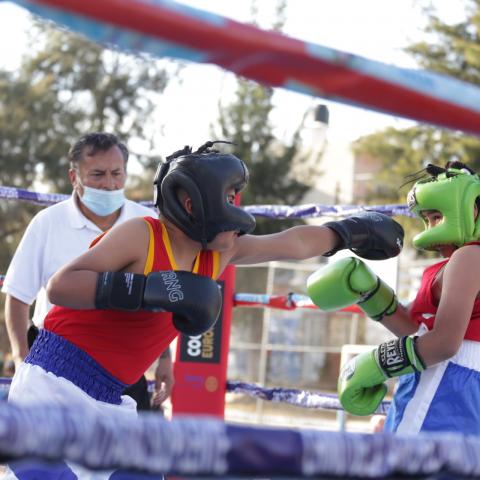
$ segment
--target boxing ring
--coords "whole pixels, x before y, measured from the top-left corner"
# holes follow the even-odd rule
[[[180,386],[184,390],[189,388],[189,380],[192,375],[192,367],[196,368],[196,381],[191,391],[187,392],[186,398],[190,399],[193,394],[196,399],[197,411],[192,412],[190,401],[179,407],[176,403],[182,395],[175,395],[174,402],[174,413],[196,413],[216,415],[223,418],[225,393],[241,394],[257,399],[280,403],[284,403],[310,409],[342,410],[337,397],[333,395],[296,389],[276,388],[266,388],[240,381],[229,381],[226,376],[227,370],[226,360],[221,361],[221,349],[228,352],[229,346],[216,340],[222,335],[221,328],[205,336],[211,345],[208,354],[209,360],[199,365],[192,365],[195,361],[195,354],[182,361],[182,348],[178,348],[176,361],[181,364],[185,362],[186,381],[184,376],[184,385]],[[254,215],[278,219],[289,218],[309,218],[327,215],[331,217],[341,217],[367,210],[382,212],[389,215],[397,214],[410,215],[405,205],[370,206],[366,207],[352,205],[346,206],[337,206],[312,204],[293,207],[287,206],[249,206],[243,207]],[[224,308],[223,323],[232,317],[232,308],[242,308],[273,309],[287,311],[305,309],[311,312],[319,309],[308,296],[291,292],[286,295],[275,295],[233,292],[232,299],[225,299],[229,309]],[[49,206],[69,198],[69,195],[59,194],[45,194],[14,188],[0,186],[0,199],[24,201],[43,206]],[[196,353],[200,354],[205,338],[185,337],[186,345],[195,347]],[[355,306],[344,308],[346,314],[364,314]],[[0,379],[0,387],[6,397],[9,379]],[[384,402],[377,413],[385,413],[389,402]],[[182,375],[176,370],[176,389],[181,382]],[[153,202],[142,202],[145,206],[153,208]],[[211,384],[223,386],[215,390],[211,388]],[[220,379],[216,376],[219,372],[224,377]],[[4,277],[0,274],[0,287]],[[204,402],[199,401],[200,396],[204,397]],[[149,385],[153,388],[153,382]]]
[[[288,478],[311,477],[324,478],[367,477],[383,478],[415,474],[415,478],[431,478],[440,472],[449,474],[439,478],[474,477],[480,475],[480,438],[452,434],[407,436],[387,434],[368,435],[308,430],[290,430],[229,425],[217,419],[203,418],[183,418],[169,422],[154,414],[144,414],[133,420],[120,415],[99,416],[94,413],[40,406],[19,408],[8,404],[0,408],[0,449],[4,460],[22,457],[41,458],[44,462],[29,460],[27,467],[39,472],[54,468],[58,461],[74,461],[93,469],[106,469],[119,468],[129,471],[112,478],[135,479],[159,478],[161,473],[178,476],[200,477],[219,476],[230,478],[267,476]]]
[[[215,407],[213,413],[208,411],[209,406],[200,405],[206,412],[217,416],[198,417],[175,415],[173,421],[166,421],[156,413],[142,413],[136,421],[120,414],[113,417],[100,417],[93,412],[79,412],[74,409],[59,409],[44,405],[25,407],[3,403],[0,409],[0,450],[3,460],[15,465],[16,471],[40,475],[61,469],[64,461],[75,462],[89,468],[102,470],[119,469],[123,472],[118,478],[133,479],[160,478],[160,473],[178,476],[206,476],[237,477],[265,475],[272,477],[360,477],[393,478],[397,475],[413,475],[417,478],[434,478],[437,473],[449,472],[453,475],[471,476],[480,475],[480,461],[476,452],[480,452],[480,438],[457,435],[421,435],[421,439],[391,434],[364,434],[306,429],[266,428],[224,423],[222,419],[225,393],[241,394],[266,401],[290,404],[303,408],[342,411],[337,395],[282,388],[267,388],[243,382],[225,380],[225,387],[214,390],[205,388],[203,393]],[[257,215],[279,218],[303,218],[315,216],[344,216],[368,209],[388,214],[409,215],[406,205],[350,206],[303,205],[298,207],[278,206],[250,206],[245,208]],[[286,295],[238,293],[232,293],[231,308],[258,307],[286,310],[317,308],[307,296],[293,293]],[[68,196],[57,194],[44,194],[7,187],[0,187],[0,199],[27,201],[46,206],[63,200]],[[205,377],[216,373],[211,366],[203,364],[199,373]],[[5,398],[11,379],[1,378],[0,390]],[[390,404],[384,400],[376,412],[385,414]],[[191,371],[192,364],[187,361],[183,366],[187,373]],[[180,346],[177,350],[177,363],[182,363]],[[358,313],[357,307],[348,307],[349,313]],[[226,365],[217,364],[217,369],[224,369],[226,374]],[[216,411],[219,403],[222,411]],[[195,400],[200,396],[197,389]]]
[[[275,401],[289,401],[313,408],[339,408],[335,398],[314,399],[301,391],[268,389],[225,381],[228,339],[217,360],[218,370],[210,364],[207,371],[217,373],[216,384],[205,382],[207,400],[201,400],[202,411],[189,413],[210,413],[217,417],[190,417],[183,415],[168,422],[155,413],[146,413],[133,420],[120,414],[107,417],[90,412],[40,405],[34,407],[0,404],[0,454],[4,462],[13,462],[34,473],[28,478],[42,478],[42,472],[52,472],[64,461],[75,462],[91,469],[122,469],[111,477],[119,479],[161,478],[161,474],[194,477],[244,477],[391,478],[409,476],[416,478],[480,477],[480,438],[454,434],[405,436],[381,433],[375,435],[302,429],[265,428],[228,424],[221,420],[225,390],[246,392]],[[114,45],[130,51],[211,63],[265,84],[381,111],[475,134],[480,134],[480,90],[470,85],[430,73],[397,68],[324,47],[296,40],[171,2],[156,0],[104,0],[100,3],[78,0],[16,0],[31,11],[82,33],[93,40]],[[279,206],[244,207],[252,214],[281,218],[350,215],[368,207],[308,205],[299,207]],[[224,283],[225,298],[230,303],[224,313],[230,315],[235,303],[239,306],[241,302],[280,308],[313,308],[304,297],[291,295],[283,299],[262,297],[243,299],[234,295],[232,273],[227,273]],[[62,195],[41,194],[0,186],[0,198],[31,201],[46,205],[62,200]],[[197,367],[182,358],[182,345],[179,341],[176,364],[184,369],[174,372],[178,379],[186,371],[195,376]],[[405,205],[368,206],[369,209],[392,215],[406,215]],[[221,338],[228,338],[230,319],[219,322]],[[175,405],[192,400],[179,388]],[[213,411],[203,408],[213,404]]]

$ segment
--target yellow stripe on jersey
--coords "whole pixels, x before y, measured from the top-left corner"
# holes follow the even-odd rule
[[[178,270],[178,267],[174,258],[168,233],[163,223],[160,222],[162,230],[162,237],[167,254],[170,261],[171,266],[173,270]]]
[[[162,232],[162,237],[166,251],[170,261],[173,270],[179,270],[175,260],[167,230],[162,222],[161,224]],[[216,251],[213,251],[212,254],[213,263],[212,268],[212,278],[215,279],[219,276],[220,257],[220,253]],[[200,266],[201,252],[199,252],[195,259],[193,267],[192,272],[198,274],[199,268]],[[152,263],[153,261],[153,252],[152,254]],[[149,225],[150,229],[151,229],[150,223]]]
[[[213,251],[212,254],[213,260],[212,277],[213,279],[217,279],[219,275],[220,259],[220,253],[217,251]]]
[[[194,265],[192,271],[192,273],[198,273],[199,268],[200,264],[200,262],[201,252],[199,252],[196,257],[195,260]]]
[[[149,233],[149,244],[147,257],[144,268],[144,275],[147,275],[152,272],[154,258],[155,244],[153,229],[150,223],[146,220],[145,221],[148,227]]]

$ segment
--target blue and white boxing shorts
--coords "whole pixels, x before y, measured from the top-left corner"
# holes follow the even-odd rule
[[[464,340],[457,354],[449,359],[431,367],[420,373],[411,374],[400,377],[394,397],[384,427],[385,431],[390,431],[407,434],[411,433],[441,431],[460,432],[464,434],[480,435],[480,342]]]

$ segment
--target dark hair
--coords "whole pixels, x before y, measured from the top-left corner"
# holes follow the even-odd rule
[[[82,159],[84,152],[88,148],[87,155],[94,155],[100,151],[104,152],[115,146],[119,148],[123,156],[125,163],[128,161],[129,153],[127,147],[113,134],[101,132],[93,132],[83,135],[70,149],[68,155],[71,168],[76,168]]]
[[[195,152],[191,147],[187,145],[182,149],[176,151],[170,155],[166,157],[166,161],[169,162],[181,156],[195,155],[199,155],[203,154],[207,155],[217,153],[221,151],[211,148],[216,144],[220,143],[232,145],[236,145],[233,142],[221,140],[217,140],[215,141],[208,141],[201,145]]]
[[[452,168],[460,170],[464,169],[465,170],[474,175],[476,172],[463,163],[459,161],[455,160],[451,161],[448,161],[445,166],[446,169]]]
[[[442,167],[434,164],[428,163],[426,167],[421,169],[421,170],[408,175],[404,179],[409,179],[398,188],[400,189],[407,185],[420,180],[424,180],[426,177],[430,176],[430,180],[434,180],[441,174],[446,174],[447,178],[453,176],[458,175],[453,172],[448,172],[448,169],[464,170],[472,175],[476,175],[476,172],[469,167],[464,163],[457,160],[451,160],[446,162],[445,167]],[[476,203],[480,211],[480,196],[476,201]]]

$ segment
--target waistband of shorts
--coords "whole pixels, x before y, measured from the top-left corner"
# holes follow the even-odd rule
[[[96,400],[118,405],[122,402],[121,397],[123,391],[127,386],[115,378],[100,365],[89,355],[64,338],[42,328],[25,360],[26,363],[39,366],[46,371],[70,381],[90,396]]]
[[[455,355],[448,360],[452,362],[464,367],[469,368],[473,370],[480,371],[480,342],[476,341],[468,340],[463,340],[461,345],[459,349]]]

